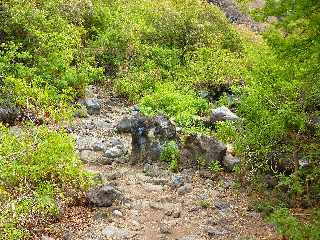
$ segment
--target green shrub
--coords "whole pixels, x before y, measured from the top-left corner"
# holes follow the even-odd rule
[[[60,132],[49,130],[45,127],[36,128],[34,127],[24,128],[21,136],[12,135],[7,128],[1,126],[0,145],[0,189],[1,207],[2,211],[0,215],[0,239],[20,239],[24,236],[30,236],[34,233],[32,227],[40,222],[49,221],[56,218],[60,214],[61,207],[83,197],[83,192],[88,189],[91,182],[91,177],[84,170],[81,162],[78,158],[74,150],[74,140],[64,132]]]
[[[222,170],[222,168],[220,162],[216,160],[212,160],[209,165],[208,167],[211,172],[216,173]]]
[[[319,159],[320,155],[319,148],[320,139],[317,131],[319,123],[315,121],[319,115],[319,94],[320,89],[319,58],[318,50],[319,46],[319,20],[317,12],[318,3],[310,1],[301,1],[293,5],[287,1],[276,1],[270,0],[261,14],[266,17],[270,15],[280,16],[279,20],[264,33],[265,43],[252,46],[248,45],[247,50],[249,71],[245,74],[246,84],[243,88],[237,113],[245,120],[231,125],[224,123],[218,127],[217,134],[225,140],[233,142],[238,155],[243,159],[242,164],[248,176],[253,177],[270,173],[275,176],[280,183],[276,189],[279,197],[289,203],[298,204],[303,200],[314,204],[320,192],[319,184],[319,174],[320,170]],[[309,163],[308,167],[299,166],[299,161],[303,160]],[[283,161],[288,162],[288,168],[279,167]],[[277,158],[273,159],[274,154]]]
[[[197,114],[206,111],[208,107],[207,101],[196,96],[196,95],[192,90],[186,91],[181,90],[177,90],[174,85],[167,83],[169,84],[162,84],[156,85],[154,93],[153,93],[142,98],[140,101],[141,110],[145,113],[148,114],[164,113],[173,118],[175,122],[182,126],[188,127],[196,124],[197,120]]]
[[[83,49],[83,39],[85,36],[84,19],[75,20],[67,14],[72,14],[70,10],[67,12],[63,10],[70,2],[69,0],[49,1],[26,1],[6,0],[0,3],[1,14],[5,15],[4,21],[1,25],[0,30],[0,38],[1,42],[0,49],[1,97],[3,99],[10,97],[9,101],[18,106],[42,113],[46,112],[51,114],[55,117],[59,117],[57,113],[65,111],[69,103],[76,97],[80,96],[83,92],[85,85],[101,76],[101,70],[93,66],[93,58],[86,55]],[[86,6],[80,7],[80,0],[74,9],[79,7],[78,11],[83,11],[83,19],[88,13]]]
[[[293,240],[302,240],[306,239],[313,240],[319,239],[320,234],[320,230],[319,213],[317,212],[315,213],[314,220],[310,223],[304,223],[300,221],[295,217],[291,214],[289,210],[285,208],[280,208],[275,210],[275,212],[270,215],[270,222],[276,225],[279,233],[284,236],[288,239]]]
[[[180,152],[176,142],[172,141],[166,143],[161,153],[160,158],[161,160],[169,163],[169,170],[173,172],[177,172],[178,170],[178,164],[180,157]]]
[[[137,2],[133,1],[127,2],[119,0],[111,3],[98,4],[93,19],[94,30],[92,34],[91,48],[101,66],[105,67],[107,73],[113,73],[109,76],[114,78],[116,89],[120,94],[127,96],[132,100],[136,100],[148,94],[154,90],[157,83],[167,81],[181,87],[183,82],[186,88],[191,82],[191,85],[214,85],[238,80],[242,62],[241,52],[243,48],[241,39],[234,29],[228,23],[221,12],[215,7],[199,1],[162,1],[154,2],[146,0]],[[210,74],[205,73],[210,68]]]

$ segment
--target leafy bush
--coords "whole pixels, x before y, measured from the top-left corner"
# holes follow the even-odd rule
[[[279,233],[291,240],[302,240],[306,239],[313,240],[319,239],[320,233],[320,229],[319,214],[320,213],[316,212],[314,217],[314,221],[310,223],[303,223],[301,222],[289,212],[289,210],[285,208],[280,208],[275,210],[275,212],[270,215],[270,222],[276,225]]]
[[[169,84],[160,84],[155,86],[155,92],[142,98],[140,102],[141,110],[147,114],[164,113],[173,118],[179,125],[187,127],[191,126],[196,124],[196,120],[195,116],[199,113],[206,111],[208,107],[207,101],[196,96],[196,95],[192,90],[182,91],[177,90],[174,85],[167,83]]]
[[[1,201],[0,228],[0,239],[21,239],[25,236],[30,237],[35,233],[33,227],[38,226],[57,217],[64,205],[70,204],[83,196],[83,192],[88,188],[91,183],[90,177],[84,170],[81,163],[74,150],[74,140],[64,132],[60,132],[49,130],[45,127],[35,128],[34,127],[24,128],[22,133],[18,136],[13,134],[5,127],[1,125],[0,146],[0,197]]]
[[[316,14],[319,4],[312,1],[301,1],[293,5],[287,1],[275,1],[270,0],[261,14],[265,16],[274,15],[280,18],[264,35],[265,43],[252,46],[248,45],[247,51],[249,70],[245,76],[247,84],[241,89],[243,91],[237,113],[245,120],[234,124],[223,124],[218,127],[218,135],[234,143],[238,155],[242,157],[242,166],[246,171],[248,176],[253,177],[270,173],[276,177],[278,181],[279,196],[287,202],[293,205],[308,201],[312,204],[316,203],[319,193],[319,175],[320,169],[319,160],[320,156],[319,147],[320,140],[317,132],[318,126],[319,109],[318,102],[320,88],[319,65],[319,56],[318,52],[319,44],[319,19]],[[308,166],[302,166],[300,162],[307,162]]]
[[[86,19],[80,19],[76,20],[69,16],[72,12],[65,12],[65,8],[70,2],[66,0],[52,1],[27,1],[5,0],[0,3],[1,14],[5,16],[0,31],[0,37],[1,43],[0,47],[1,97],[3,99],[9,97],[11,102],[24,108],[28,108],[38,112],[45,111],[57,117],[57,111],[64,111],[70,101],[83,93],[84,86],[89,82],[100,77],[101,71],[93,66],[93,59],[87,56],[83,50],[83,44],[82,40],[85,36],[85,30],[82,24]],[[85,16],[86,8],[83,7],[79,9]]]
[[[174,141],[171,141],[166,143],[161,153],[160,158],[161,160],[169,163],[169,170],[171,170],[173,172],[177,172],[178,170],[178,164],[180,157],[180,153],[179,149],[177,145]]]
[[[240,38],[234,29],[228,23],[221,12],[214,6],[206,4],[201,1],[159,1],[155,2],[146,0],[137,2],[133,1],[127,2],[119,0],[111,3],[99,3],[92,21],[94,28],[91,45],[93,51],[100,65],[104,67],[106,72],[114,81],[116,90],[121,94],[135,101],[153,92],[159,82],[169,82],[176,85],[178,89],[196,86],[218,85],[239,80],[240,76],[242,60],[241,53],[244,48]]]

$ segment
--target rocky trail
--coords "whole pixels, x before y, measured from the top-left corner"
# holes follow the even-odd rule
[[[77,137],[77,149],[88,170],[98,175],[102,182],[102,186],[89,192],[88,197],[92,204],[88,206],[71,207],[65,210],[59,222],[50,228],[60,233],[62,239],[100,240],[107,239],[143,239],[147,240],[166,239],[192,240],[209,239],[277,239],[274,227],[265,223],[258,213],[248,210],[248,198],[245,191],[239,191],[236,180],[230,173],[222,173],[218,175],[205,175],[200,171],[192,169],[183,171],[179,173],[172,173],[167,170],[167,166],[161,162],[130,164],[131,142],[131,134],[119,134],[115,128],[124,117],[129,117],[137,108],[128,105],[124,100],[99,87],[92,87],[89,94],[89,116],[84,118],[77,118],[69,130]],[[101,109],[97,105],[99,101]]]

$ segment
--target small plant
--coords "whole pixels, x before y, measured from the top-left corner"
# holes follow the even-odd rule
[[[206,209],[210,208],[211,206],[211,205],[210,201],[206,200],[202,200],[198,202],[198,205],[203,208]]]
[[[216,160],[212,160],[214,161],[211,161],[209,166],[208,167],[211,172],[216,173],[222,170],[222,168],[220,162]]]
[[[175,160],[171,160],[169,166],[169,170],[172,172],[177,172],[178,170],[178,163],[177,159],[173,159]]]
[[[165,144],[160,156],[160,159],[163,161],[167,162],[169,165],[169,170],[173,171],[171,172],[176,172],[178,169],[178,162],[180,158],[180,151],[175,141],[170,141]]]
[[[197,159],[197,164],[199,168],[207,166],[206,165],[206,161],[204,157],[203,156],[199,156]]]

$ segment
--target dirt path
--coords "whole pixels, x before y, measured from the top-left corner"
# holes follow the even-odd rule
[[[212,239],[277,239],[273,227],[263,222],[259,214],[248,210],[248,197],[236,188],[237,182],[231,175],[222,175],[213,179],[199,177],[199,172],[187,171],[177,174],[173,174],[166,170],[165,166],[156,165],[132,166],[127,163],[130,147],[130,135],[118,135],[115,131],[115,126],[122,118],[131,114],[131,108],[121,99],[98,88],[93,88],[91,95],[102,102],[101,114],[77,119],[72,127],[72,132],[77,136],[80,155],[86,162],[87,169],[100,175],[104,183],[108,183],[121,191],[124,197],[124,201],[119,202],[108,208],[74,207],[66,210],[60,221],[55,227],[64,233],[64,239],[100,240],[107,239],[142,239],[146,240],[167,239],[189,240]],[[112,148],[114,144],[122,146],[122,154],[114,158],[112,162],[105,161],[102,152]]]

